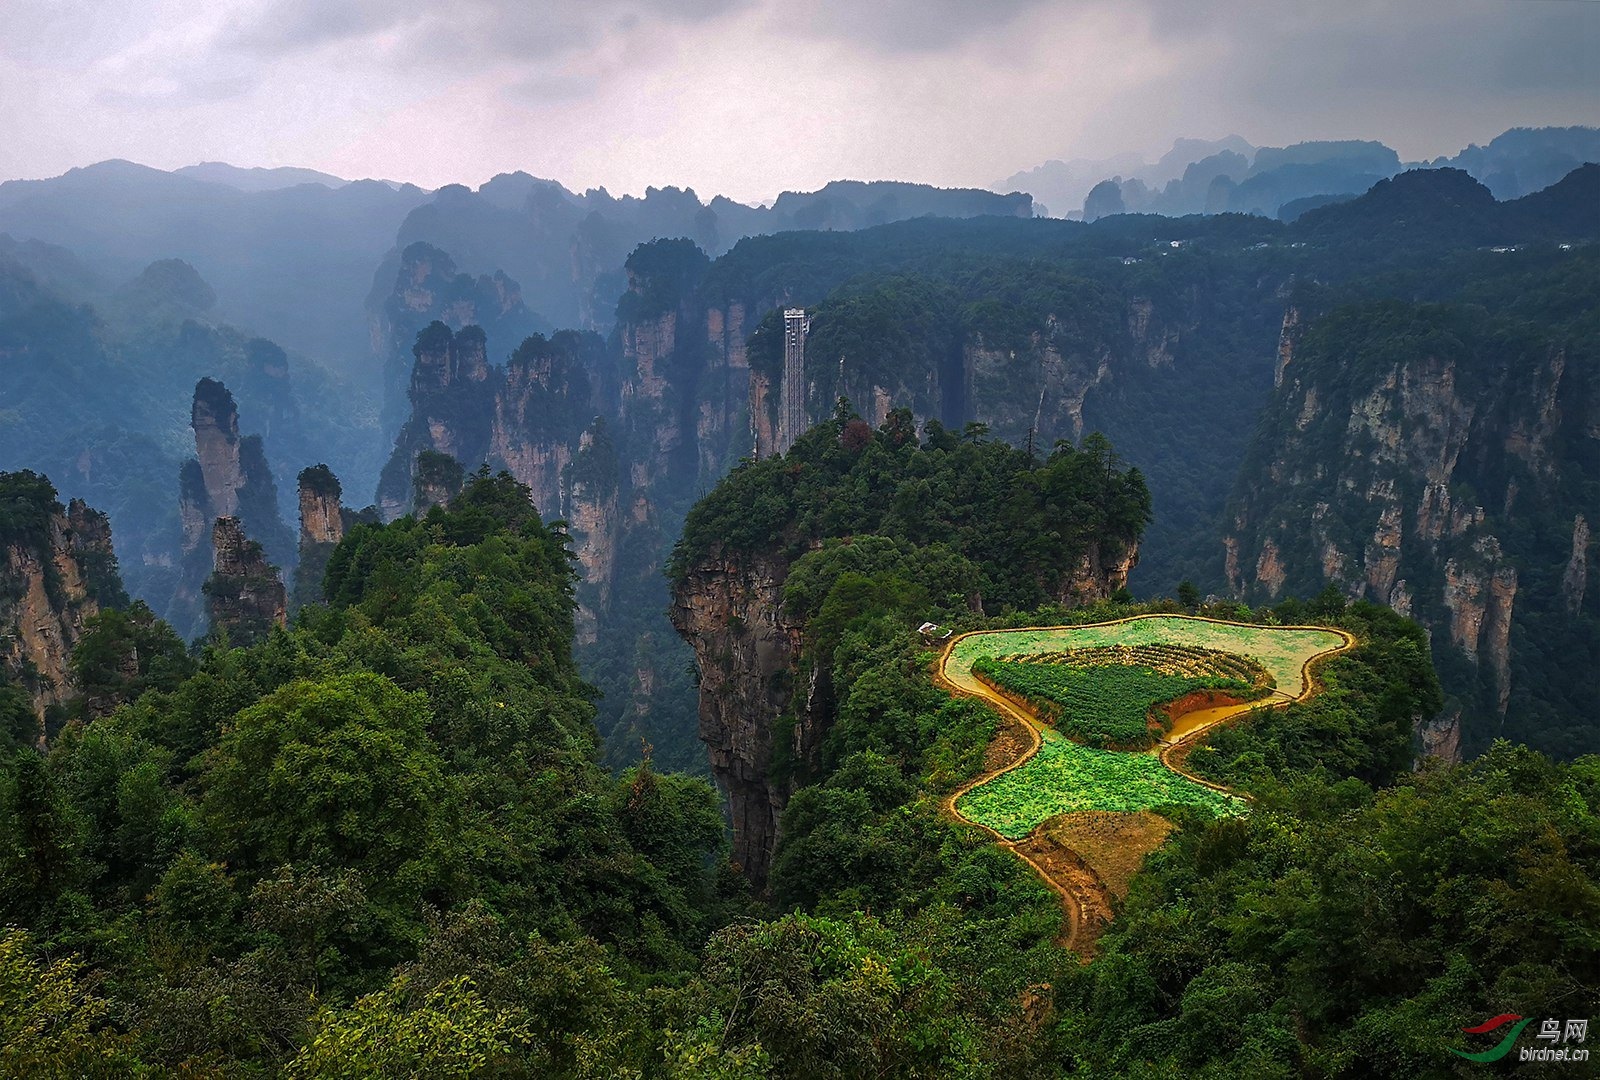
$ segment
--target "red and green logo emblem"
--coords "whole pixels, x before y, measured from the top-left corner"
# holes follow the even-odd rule
[[[1496,1061],[1506,1056],[1525,1027],[1532,1022],[1532,1018],[1525,1018],[1517,1014],[1508,1013],[1494,1017],[1479,1025],[1461,1029],[1464,1033],[1476,1035],[1489,1033],[1497,1030],[1507,1024],[1515,1022],[1513,1026],[1497,1045],[1488,1050],[1476,1053],[1471,1053],[1459,1050],[1452,1050],[1456,1055],[1471,1061],[1485,1063]]]

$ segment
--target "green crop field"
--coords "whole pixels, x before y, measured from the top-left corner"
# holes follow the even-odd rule
[[[1281,696],[1294,697],[1306,691],[1305,670],[1310,659],[1346,646],[1348,638],[1332,630],[1223,623],[1179,615],[1159,615],[1086,626],[978,632],[958,639],[941,665],[943,674],[955,687],[986,697],[994,694],[973,669],[983,660],[987,670],[1031,667],[1093,673],[1141,669],[1155,676],[1237,679],[1250,685],[1250,696],[1267,693],[1274,685]],[[1156,754],[1101,749],[1080,744],[1046,727],[1038,752],[1023,764],[972,788],[954,801],[957,813],[1010,839],[1022,839],[1049,817],[1081,811],[1135,812],[1176,805],[1198,806],[1215,814],[1243,814],[1244,801],[1195,782],[1168,768]],[[1134,686],[1121,676],[1101,675],[1100,697],[1121,696],[1122,719],[1103,729],[1120,731],[1132,723],[1132,709],[1182,695],[1154,685]]]
[[[981,659],[974,667],[975,673],[1026,699],[1040,717],[1068,735],[1098,747],[1145,749],[1153,741],[1147,718],[1151,705],[1175,699],[1194,689],[1229,689],[1247,692],[1250,686],[1239,681],[1160,674],[1146,667],[1131,666],[1071,667],[1064,665]]]
[[[1185,616],[1163,615],[1130,619],[1114,623],[1035,630],[1010,630],[969,634],[957,642],[945,666],[945,674],[958,683],[971,674],[973,664],[981,657],[1011,657],[1105,646],[1146,646],[1168,644],[1220,651],[1252,659],[1266,669],[1278,689],[1293,697],[1303,691],[1302,666],[1314,656],[1338,649],[1346,639],[1331,630],[1289,628],[1213,622]]]
[[[1035,715],[1074,738],[1102,748],[1145,749],[1154,742],[1149,717],[1152,706],[1173,700],[1195,690],[1224,690],[1243,700],[1261,696],[1271,689],[1272,677],[1263,667],[1245,658],[1205,649],[1164,644],[1132,648],[1103,646],[995,659],[980,657],[974,664],[973,673],[1028,702]]]
[[[1043,821],[1060,814],[1089,810],[1135,812],[1173,805],[1197,806],[1220,816],[1243,813],[1243,801],[1206,787],[1169,770],[1155,755],[1101,750],[1075,743],[1055,732],[1046,730],[1039,751],[1022,765],[966,792],[956,802],[956,809],[967,819],[995,830],[1007,839],[1021,840]]]

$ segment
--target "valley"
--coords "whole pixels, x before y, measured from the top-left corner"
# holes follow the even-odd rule
[[[839,180],[752,205],[671,186],[620,197],[515,173],[434,189],[298,169],[154,169],[113,161],[1,190],[0,279],[0,1075],[193,1077],[489,1076],[643,1080],[1447,1076],[1484,1015],[1581,1016],[1600,1008],[1600,782],[1590,684],[1600,661],[1600,593],[1590,581],[1600,509],[1600,174],[1589,129],[1544,128],[1410,165],[1378,142],[1182,140],[1155,166],[1044,168],[1022,176],[1079,193],[1078,217],[1046,217],[1029,193]]]

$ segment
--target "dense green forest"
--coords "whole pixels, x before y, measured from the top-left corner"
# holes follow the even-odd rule
[[[1440,192],[1412,179],[1286,224],[1250,218],[907,222],[857,235],[799,233],[753,239],[712,263],[684,241],[651,249],[659,273],[621,314],[650,319],[687,301],[785,296],[814,308],[816,357],[929,398],[868,425],[825,379],[809,404],[824,420],[784,455],[745,459],[693,505],[705,449],[678,442],[648,520],[621,539],[623,611],[580,675],[572,645],[577,581],[570,539],[512,478],[450,464],[451,504],[384,525],[360,522],[325,556],[321,603],[249,648],[186,644],[145,605],[117,605],[92,620],[71,664],[81,696],[58,710],[64,730],[41,755],[27,693],[0,684],[0,1073],[21,1075],[714,1077],[1467,1076],[1462,1028],[1499,1013],[1592,1018],[1600,1007],[1600,762],[1580,740],[1558,747],[1565,763],[1486,737],[1472,763],[1413,770],[1415,725],[1490,684],[1490,664],[1432,663],[1425,631],[1312,572],[1321,552],[1302,553],[1286,586],[1206,602],[1224,576],[1213,523],[1250,440],[1248,491],[1289,495],[1287,520],[1309,521],[1317,503],[1273,477],[1273,434],[1309,432],[1310,460],[1354,457],[1270,384],[1286,305],[1306,313],[1291,372],[1357,398],[1385,364],[1457,348],[1468,397],[1560,354],[1570,375],[1546,468],[1474,448],[1457,505],[1480,501],[1521,574],[1525,620],[1512,626],[1519,709],[1566,710],[1580,700],[1595,597],[1561,615],[1572,516],[1596,491],[1581,439],[1593,369],[1593,250],[1561,250],[1576,187],[1506,205],[1461,190],[1455,211],[1395,232]],[[1094,621],[1180,605],[1108,592],[1141,537],[1162,581],[1192,576],[1180,608],[1227,619],[1345,627],[1359,646],[1322,667],[1319,696],[1210,737],[1189,767],[1250,797],[1250,813],[1218,821],[1167,807],[1177,831],[1147,862],[1088,964],[1062,948],[1059,898],[989,836],[949,818],[941,801],[981,771],[997,717],[934,686],[919,622],[961,629]],[[773,690],[822,673],[807,753],[780,731],[765,771],[787,793],[769,879],[754,890],[733,865],[717,790],[651,761],[610,772],[596,718],[627,737],[634,672],[649,667],[658,564],[683,518],[666,573],[680,585],[708,554],[780,567],[783,622],[802,645]],[[0,391],[0,435],[35,453],[88,412],[124,411],[177,438],[196,371],[240,381],[277,380],[282,351],[162,305],[206,299],[170,265],[128,294],[148,325],[44,297],[19,275],[0,301],[0,357],[48,359],[72,377],[53,382],[28,365]],[[984,380],[911,385],[978,342],[987,380],[1046,338],[1064,357],[1131,365],[1084,398],[1082,439],[1028,422],[1028,401],[967,424]],[[128,463],[106,471],[57,449],[48,460],[152,516],[171,504],[174,442],[123,434]],[[651,447],[639,428],[597,426],[568,478],[609,491]],[[300,371],[244,420],[279,440],[340,400]],[[1515,437],[1539,385],[1526,379],[1478,422]],[[685,667],[660,684],[681,691],[672,761],[685,757],[689,685],[706,672]],[[0,507],[0,539],[39,528],[26,491]],[[1338,505],[1318,518],[1357,551],[1373,525]],[[749,343],[753,371],[776,374],[770,324]],[[1499,497],[1510,483],[1542,509],[1511,515]],[[684,352],[661,369],[676,378],[705,357]],[[1534,238],[1522,252],[1462,248]],[[130,372],[151,385],[122,400]]]
[[[866,910],[916,943],[965,990],[951,1002],[973,1056],[950,1053],[926,1070],[880,1056],[858,1071],[838,1067],[832,1075],[1067,1075],[1230,1076],[1453,1075],[1458,1029],[1500,1012],[1587,1015],[1599,1004],[1600,944],[1590,929],[1600,912],[1599,759],[1564,766],[1502,743],[1473,765],[1411,772],[1413,723],[1438,711],[1441,696],[1420,627],[1366,602],[1348,606],[1336,590],[1253,610],[1233,603],[1203,609],[1205,615],[1270,623],[1315,622],[1349,629],[1360,647],[1323,667],[1324,694],[1220,735],[1193,763],[1255,797],[1249,816],[1214,821],[1176,809],[1177,839],[1152,858],[1092,964],[1066,963],[1052,944],[1060,916],[1053,897],[1016,861],[940,814],[938,799],[976,771],[995,719],[983,706],[949,698],[927,680],[930,653],[906,631],[920,617],[961,628],[1096,621],[1173,604],[1047,608],[986,620],[970,611],[962,585],[998,568],[953,552],[935,537],[848,534],[798,558],[786,583],[786,612],[805,621],[808,663],[830,666],[836,707],[817,760],[773,764],[802,774],[786,810],[770,887],[777,904],[845,921]],[[790,518],[747,520],[752,536],[735,533],[719,494],[760,494],[747,469],[736,473],[690,519],[712,535],[774,549],[818,532],[808,515],[857,495],[851,474],[788,503]],[[777,1075],[819,1075],[790,1065],[780,1057]]]
[[[596,991],[560,1008],[605,1011],[605,989],[629,974],[686,967],[720,911],[708,860],[723,841],[716,797],[709,785],[637,768],[618,779],[599,767],[591,705],[571,661],[573,577],[564,536],[541,525],[523,489],[504,476],[475,478],[447,512],[354,530],[331,556],[325,581],[330,606],[307,608],[296,627],[245,651],[210,647],[190,663],[178,645],[168,668],[143,675],[138,699],[57,739],[48,756],[13,749],[0,784],[1,921],[7,925],[0,1071],[125,1076],[139,1066],[232,1074],[285,1067],[291,1075],[359,1075],[403,1070],[406,1052],[467,1055],[414,1066],[427,1075],[484,1051],[517,1052],[533,1074],[584,1055],[583,1033],[537,1004],[574,980]],[[77,652],[87,686],[116,678],[96,656],[120,655],[127,635],[147,632],[138,614],[103,616]],[[431,1024],[440,1015],[462,1022],[478,1014],[483,1030],[440,1041]],[[412,1036],[380,1037],[373,1020],[409,1028]],[[512,1021],[503,994],[527,995]]]
[[[1134,547],[1150,515],[1149,496],[1138,469],[1126,469],[1106,438],[1091,434],[1079,448],[1061,441],[1046,459],[987,436],[984,425],[969,424],[959,435],[930,420],[920,439],[909,409],[892,410],[881,429],[874,430],[840,399],[834,420],[814,426],[785,456],[744,462],[691,510],[667,568],[668,576],[679,581],[713,546],[742,553],[771,548],[793,559],[822,539],[870,534],[948,550],[973,561],[976,571],[962,578],[969,604],[992,610],[1027,608],[1092,587],[1099,564],[1080,576],[1080,561],[1092,554],[1114,561]]]
[[[1208,769],[1256,795],[1249,816],[1216,822],[1176,815],[1182,829],[1150,863],[1091,965],[1058,948],[1059,904],[1019,861],[940,813],[939,798],[976,771],[996,720],[981,704],[950,699],[927,679],[929,654],[908,628],[929,614],[958,627],[1099,619],[1136,610],[1110,601],[1072,611],[1050,606],[986,620],[969,607],[971,581],[1024,600],[1037,583],[1015,563],[1025,518],[980,543],[961,500],[935,498],[910,529],[865,495],[879,470],[928,467],[929,487],[982,494],[1000,470],[1041,488],[1104,476],[1109,447],[1061,448],[1039,465],[986,440],[931,431],[925,445],[844,417],[809,434],[793,461],[747,465],[698,509],[682,555],[733,524],[724,512],[748,494],[773,500],[727,540],[751,550],[802,550],[787,581],[785,609],[805,627],[808,656],[829,655],[837,699],[821,755],[797,770],[769,896],[752,896],[729,869],[716,794],[706,783],[637,766],[615,777],[601,768],[589,697],[571,662],[573,571],[564,534],[543,524],[510,477],[474,476],[447,510],[353,529],[328,560],[323,605],[249,650],[209,647],[194,658],[139,610],[103,618],[78,650],[85,684],[125,702],[108,715],[69,727],[46,754],[13,747],[0,785],[0,1070],[18,1075],[892,1077],[1091,1075],[1450,1075],[1457,1028],[1497,1012],[1592,1014],[1600,917],[1600,762],[1558,765],[1507,746],[1466,767],[1408,772],[1410,723],[1439,704],[1420,631],[1390,612],[1338,600],[1211,614],[1280,621],[1314,618],[1350,628],[1362,646],[1328,666],[1329,693],[1219,740]],[[130,634],[155,658],[131,686],[107,662]],[[1131,480],[1110,487],[1135,529],[1143,510]],[[1072,552],[1049,543],[1035,555],[1045,565]]]

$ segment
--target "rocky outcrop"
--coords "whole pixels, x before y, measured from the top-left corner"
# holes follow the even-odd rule
[[[1507,712],[1511,691],[1510,639],[1513,611],[1518,592],[1518,571],[1514,566],[1502,565],[1496,567],[1489,580],[1484,643],[1480,652],[1490,667],[1494,692],[1494,703],[1498,716],[1503,719]]]
[[[487,360],[487,337],[481,328],[472,324],[454,332],[444,322],[434,321],[418,334],[412,348],[414,359],[408,393],[412,412],[397,436],[395,448],[381,476],[377,503],[386,522],[414,509],[418,456],[427,452],[444,455],[471,469],[487,460],[493,416],[494,389]]]
[[[1255,567],[1255,578],[1266,590],[1269,597],[1275,597],[1281,592],[1286,575],[1281,561],[1278,546],[1270,537],[1262,543],[1260,555]]]
[[[19,524],[0,535],[0,675],[22,686],[29,695],[39,722],[35,742],[42,749],[52,731],[48,721],[51,708],[67,701],[76,691],[70,663],[72,652],[83,635],[87,621],[106,607],[125,603],[111,542],[110,526],[105,516],[76,499],[63,509],[47,479],[27,472],[0,474],[0,490],[5,490],[9,518]]]
[[[669,616],[675,629],[692,645],[699,674],[699,734],[708,751],[713,774],[728,796],[733,828],[733,859],[753,882],[764,883],[771,865],[780,814],[791,793],[786,779],[773,773],[775,742],[787,725],[780,721],[795,716],[785,754],[802,761],[813,753],[822,733],[806,706],[805,693],[796,701],[801,629],[783,620],[782,588],[789,566],[782,560],[769,557],[725,558],[719,553],[696,566],[675,594]]]
[[[300,522],[299,544],[302,551],[317,545],[336,545],[344,536],[344,524],[341,504],[342,488],[337,478],[325,463],[303,469],[298,478],[298,499]]]
[[[1134,297],[1128,300],[1126,322],[1132,360],[1151,368],[1169,367],[1173,365],[1180,336],[1177,328],[1167,325],[1153,300],[1147,297]]]
[[[380,281],[387,294],[370,296],[372,351],[383,367],[385,392],[383,414],[385,430],[396,430],[405,419],[408,386],[414,385],[415,343],[419,334],[435,322],[454,332],[473,326],[481,328],[487,337],[508,349],[541,327],[538,318],[525,306],[518,283],[500,271],[475,276],[459,272],[450,254],[430,244],[419,241],[409,244],[380,271]]]
[[[1422,733],[1426,752],[1451,758],[1500,734],[1517,697],[1519,660],[1511,646],[1526,611],[1550,632],[1583,614],[1589,534],[1577,487],[1562,476],[1583,453],[1600,454],[1600,446],[1581,426],[1595,392],[1591,375],[1577,377],[1564,349],[1531,346],[1526,354],[1505,355],[1504,346],[1478,351],[1458,327],[1428,336],[1427,321],[1448,318],[1438,310],[1398,312],[1391,306],[1341,311],[1330,326],[1291,308],[1285,317],[1278,387],[1235,493],[1223,553],[1230,582],[1246,598],[1313,594],[1331,580],[1351,596],[1387,604],[1429,627],[1440,671],[1458,672],[1446,685],[1463,699],[1452,720]],[[1390,327],[1409,318],[1404,347],[1376,356],[1363,350],[1368,317]],[[1556,556],[1546,528],[1527,524],[1553,518],[1572,539]],[[1551,566],[1529,582],[1529,566]]]
[[[418,336],[414,346],[415,362],[410,387],[411,415],[401,429],[379,487],[379,506],[386,521],[416,508],[417,460],[425,452],[446,455],[470,470],[484,464],[507,471],[530,488],[535,504],[548,519],[562,515],[562,478],[577,454],[580,437],[598,412],[599,374],[605,363],[605,345],[596,335],[564,330],[548,339],[537,333],[524,338],[502,367],[487,363],[487,337],[474,325],[454,332],[442,323],[433,323]]]
[[[1461,707],[1457,704],[1437,717],[1424,721],[1417,725],[1418,748],[1417,761],[1419,768],[1424,760],[1432,758],[1447,764],[1456,764],[1462,762],[1461,729]]]
[[[1286,369],[1293,361],[1295,349],[1304,333],[1299,309],[1291,305],[1285,310],[1280,331],[1276,366],[1274,376],[1274,387],[1281,387]],[[1307,409],[1314,413],[1314,396],[1308,402]]]
[[[775,418],[778,406],[778,391],[775,387],[773,378],[765,372],[751,370],[749,376],[749,412],[753,447],[757,456],[769,456],[777,444],[777,424]]]
[[[322,580],[331,553],[345,535],[345,513],[341,505],[342,488],[337,478],[325,463],[303,469],[298,477],[299,533],[298,557],[291,600],[295,608],[323,600]]]
[[[212,539],[215,569],[205,585],[211,627],[214,634],[225,634],[230,644],[237,646],[250,644],[266,636],[273,628],[287,626],[287,594],[277,568],[271,565],[261,544],[246,537],[241,523],[236,518],[222,517],[214,523]]]
[[[1482,538],[1473,545],[1470,554],[1460,559],[1452,558],[1445,562],[1442,602],[1449,613],[1449,640],[1473,663],[1486,663],[1492,682],[1494,711],[1503,719],[1509,701],[1511,686],[1509,642],[1513,612],[1518,589],[1518,573],[1515,567],[1505,563],[1498,540],[1492,536]]]
[[[276,485],[260,435],[240,435],[240,418],[232,393],[219,381],[204,377],[196,385],[190,414],[197,455],[181,466],[179,480],[179,513],[182,541],[178,581],[166,616],[181,636],[194,636],[204,631],[202,589],[215,558],[208,545],[216,518],[237,518],[245,532],[264,546],[268,558],[286,567],[294,564],[297,551],[293,536],[279,514]]]
[[[1574,517],[1572,534],[1571,551],[1562,579],[1561,593],[1565,607],[1569,614],[1575,615],[1582,609],[1586,591],[1588,572],[1588,551],[1590,540],[1590,528],[1586,519],[1581,513]]]
[[[1126,586],[1129,573],[1138,564],[1139,548],[1137,543],[1129,544],[1107,541],[1094,541],[1075,564],[1059,581],[1055,593],[1055,600],[1070,607],[1107,599]]]
[[[205,377],[196,386],[192,404],[191,423],[205,499],[203,508],[210,517],[235,516],[239,509],[239,493],[245,483],[241,459],[238,412],[232,395],[222,383]]]

